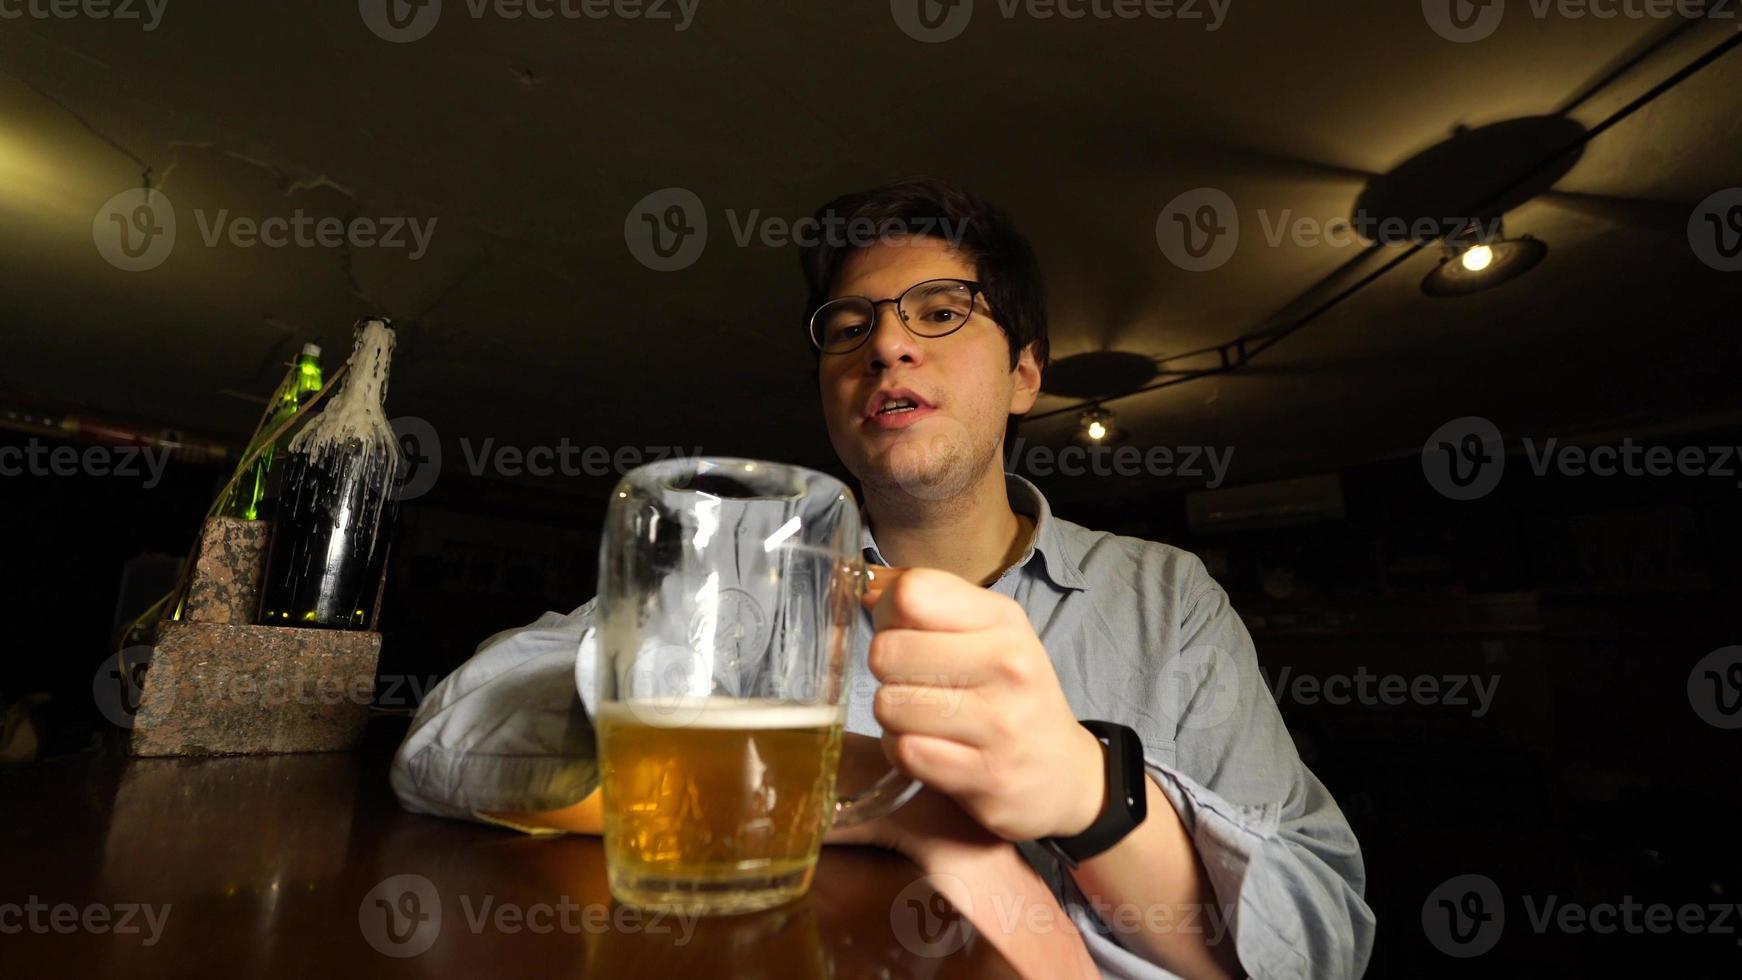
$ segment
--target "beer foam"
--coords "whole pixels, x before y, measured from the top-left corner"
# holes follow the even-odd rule
[[[596,720],[656,727],[746,730],[750,729],[771,730],[827,727],[844,723],[844,707],[824,704],[793,704],[770,699],[744,699],[722,696],[687,696],[633,701],[609,701],[599,704]]]

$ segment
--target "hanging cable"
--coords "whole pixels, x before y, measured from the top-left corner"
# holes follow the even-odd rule
[[[1218,355],[1219,363],[1206,368],[1182,371],[1164,380],[1125,392],[1077,402],[1068,406],[1022,417],[1026,422],[1085,410],[1089,406],[1166,388],[1204,377],[1234,372],[1281,340],[1324,315],[1431,244],[1418,241],[1368,275],[1292,321],[1274,329],[1257,331],[1209,348],[1156,359],[1157,366],[1210,354]],[[1467,210],[1478,215],[1569,154],[1579,150],[1603,133],[1742,44],[1742,34],[1736,32],[1589,129],[1576,140],[1547,154],[1541,161]],[[1374,242],[1363,255],[1386,246]],[[1588,99],[1595,92],[1587,92],[1580,101]]]

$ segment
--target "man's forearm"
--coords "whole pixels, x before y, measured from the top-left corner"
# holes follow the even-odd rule
[[[582,801],[572,806],[556,810],[536,811],[488,811],[484,816],[520,826],[553,829],[575,833],[597,835],[602,834],[602,799],[600,791],[595,790]]]
[[[984,940],[989,942],[1027,978],[1094,978],[1100,976],[1075,925],[1043,881],[1012,844],[998,841],[984,846],[962,846],[952,843],[922,849],[910,856],[938,890],[956,906]]]
[[[1127,946],[1173,972],[1190,979],[1241,976],[1232,933],[1232,907],[1220,907],[1191,838],[1170,800],[1152,778],[1146,778],[1147,818],[1123,840],[1102,854],[1081,863],[1073,876],[1097,914]]]

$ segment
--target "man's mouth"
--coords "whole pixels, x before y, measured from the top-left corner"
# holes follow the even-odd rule
[[[864,423],[877,428],[890,429],[903,428],[936,411],[935,407],[916,393],[906,389],[889,389],[875,393],[868,404]]]

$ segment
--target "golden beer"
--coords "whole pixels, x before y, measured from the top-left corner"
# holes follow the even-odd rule
[[[805,893],[834,803],[844,715],[839,705],[797,704],[716,696],[659,701],[607,701],[600,705],[598,726],[607,863],[613,894],[638,906],[707,913],[744,912],[780,904]]]

